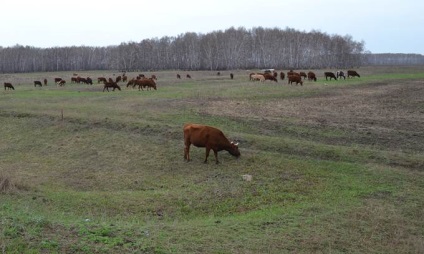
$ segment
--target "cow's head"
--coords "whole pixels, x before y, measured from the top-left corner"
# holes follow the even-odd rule
[[[230,154],[236,157],[239,157],[240,156],[240,152],[238,148],[238,143],[231,142],[231,147],[228,151]]]

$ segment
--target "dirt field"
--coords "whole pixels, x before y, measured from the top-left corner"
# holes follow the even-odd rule
[[[424,149],[424,80],[403,82],[393,81],[365,85],[336,88],[314,96],[289,98],[282,100],[272,100],[259,105],[254,105],[247,101],[237,101],[229,102],[225,101],[209,102],[210,113],[215,114],[252,117],[261,116],[261,121],[268,120],[270,129],[274,125],[281,125],[281,118],[306,126],[318,129],[327,129],[331,128],[343,132],[349,132],[349,135],[344,135],[342,139],[332,138],[320,141],[329,144],[363,144],[391,150],[402,150],[413,153],[422,153]],[[315,139],[311,136],[307,138]]]

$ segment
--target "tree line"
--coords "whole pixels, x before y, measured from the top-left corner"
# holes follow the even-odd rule
[[[418,54],[411,54],[391,53],[386,53],[382,54],[364,54],[365,61],[364,63],[368,65],[424,65],[424,55]]]
[[[124,42],[117,46],[98,47],[84,46],[41,48],[18,45],[11,47],[0,47],[0,72],[4,73],[88,70],[168,70],[174,69],[189,70],[260,69],[264,68],[287,69],[340,68],[347,68],[360,67],[364,59],[364,43],[353,40],[351,36],[330,35],[319,31],[304,32],[289,28],[282,29],[257,27],[250,29],[232,27],[225,30],[219,30],[204,34],[189,32],[173,37],[165,36],[161,38],[145,39],[139,42]]]

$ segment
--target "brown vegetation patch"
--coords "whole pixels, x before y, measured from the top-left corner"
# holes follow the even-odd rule
[[[396,150],[407,150],[417,152],[424,152],[424,134],[422,130],[424,123],[424,81],[409,81],[405,82],[393,81],[346,87],[339,87],[306,97],[298,97],[282,98],[277,100],[271,99],[265,102],[237,101],[208,101],[207,113],[217,115],[249,118],[267,122],[268,127],[278,129],[280,125],[293,124],[324,131],[337,131],[345,134],[338,139],[333,137],[329,138],[323,137],[307,137],[313,139],[318,139],[322,142],[332,144],[361,144]]]

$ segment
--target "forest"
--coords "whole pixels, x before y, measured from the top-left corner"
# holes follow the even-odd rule
[[[316,30],[310,32],[300,31],[290,28],[285,29],[256,27],[251,29],[231,27],[225,30],[219,30],[203,34],[187,32],[174,37],[165,36],[160,38],[145,39],[139,42],[124,42],[119,45],[103,47],[85,46],[71,46],[46,48],[18,45],[10,47],[0,47],[0,73],[7,73],[86,70],[126,70],[130,71],[139,70],[170,70],[174,69],[189,70],[217,70],[265,68],[286,69],[349,68],[358,67],[364,62],[365,43],[356,41],[349,35],[332,35]]]

